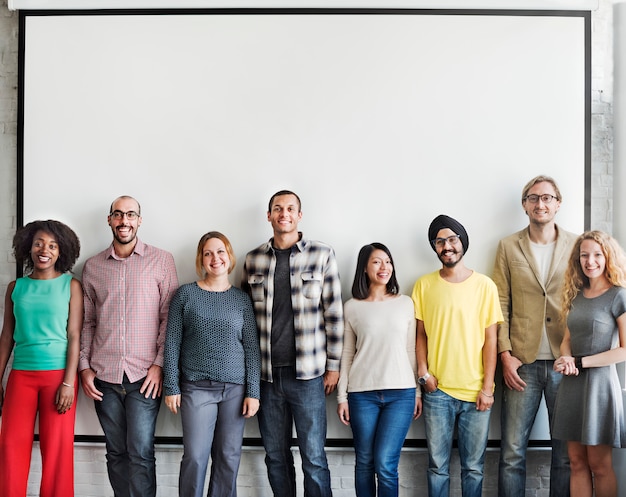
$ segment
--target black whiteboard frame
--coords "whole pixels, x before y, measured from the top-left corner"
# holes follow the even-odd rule
[[[24,225],[24,113],[25,81],[24,68],[26,41],[26,20],[30,17],[53,16],[95,16],[174,15],[253,15],[257,16],[272,15],[409,15],[504,16],[569,17],[584,18],[584,65],[585,69],[584,94],[585,107],[584,128],[584,229],[589,229],[591,220],[591,79],[591,11],[546,10],[453,9],[336,8],[219,8],[215,9],[205,8],[193,9],[117,9],[95,10],[22,10],[19,14],[17,145],[17,206],[16,219],[18,228]],[[341,447],[352,447],[352,440],[345,438],[329,438],[326,446]],[[96,435],[76,435],[75,440],[79,442],[104,442],[104,437]],[[168,444],[182,444],[182,437],[157,437],[157,443]],[[425,439],[406,439],[405,447],[425,447]],[[244,445],[255,446],[261,445],[260,438],[244,438]],[[546,447],[550,445],[549,440],[532,440],[531,446]],[[16,277],[22,276],[23,268],[16,264]],[[489,440],[489,446],[499,446],[499,440]]]

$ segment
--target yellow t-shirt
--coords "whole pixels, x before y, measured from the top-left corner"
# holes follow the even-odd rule
[[[438,378],[438,388],[454,398],[464,401],[475,402],[483,383],[484,375],[482,351],[485,340],[485,329],[496,323],[501,323],[503,319],[496,286],[491,279],[486,276],[475,272],[467,279],[460,283],[451,283],[440,277],[439,270],[419,278],[412,292],[416,319],[423,321],[428,341],[428,370]]]

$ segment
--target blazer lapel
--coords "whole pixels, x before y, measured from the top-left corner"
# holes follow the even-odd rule
[[[530,267],[538,283],[542,288],[545,291],[546,286],[543,281],[540,274],[531,248],[530,241],[527,230],[525,230],[520,238],[519,242],[520,248]],[[550,273],[551,274],[553,270],[554,258],[551,266]]]
[[[547,287],[551,280],[563,257],[569,257],[570,246],[566,242],[564,237],[559,235],[559,231],[558,226],[556,226],[557,232],[557,237],[553,256],[546,284]]]

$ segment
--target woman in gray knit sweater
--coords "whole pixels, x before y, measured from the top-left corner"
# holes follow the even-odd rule
[[[246,293],[230,285],[228,276],[235,266],[235,257],[229,240],[220,232],[209,232],[200,239],[196,259],[196,271],[200,277],[198,281],[181,286],[172,299],[169,310],[164,363],[164,389],[166,406],[174,413],[181,412],[184,451],[179,478],[179,495],[187,497],[202,497],[209,456],[212,462],[208,496],[213,497],[236,497],[236,481],[240,459],[245,419],[254,416],[259,408],[260,386],[260,356],[256,324],[251,301]]]

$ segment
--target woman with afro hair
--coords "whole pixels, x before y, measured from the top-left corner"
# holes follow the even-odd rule
[[[24,269],[26,275],[8,284],[5,300],[4,318],[0,341],[0,379],[4,376],[10,356],[13,351],[13,362],[5,391],[0,383],[0,400],[2,407],[2,424],[0,428],[0,496],[26,497],[35,423],[39,414],[39,436],[42,458],[41,497],[74,497],[73,458],[74,429],[77,389],[77,369],[79,353],[79,340],[83,317],[83,300],[81,283],[69,274],[79,255],[80,243],[75,233],[63,223],[52,220],[31,222],[16,231],[13,241],[15,259]]]

